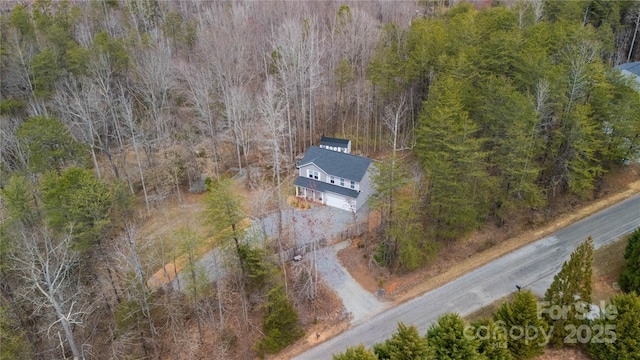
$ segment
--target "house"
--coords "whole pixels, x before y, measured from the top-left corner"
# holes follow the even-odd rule
[[[332,138],[322,135],[319,146],[320,148],[351,154],[351,141],[346,139]]]
[[[296,196],[304,198],[341,209],[354,212],[358,210],[366,201],[372,192],[372,186],[370,178],[371,159],[350,154],[341,150],[350,149],[350,144],[344,144],[340,151],[320,147],[312,146],[308,149],[303,158],[298,162],[299,176],[295,182]]]
[[[638,84],[636,88],[639,92],[640,90],[640,62],[633,62],[629,63],[621,64],[615,67],[620,70],[623,75],[628,76],[629,76],[635,79]]]

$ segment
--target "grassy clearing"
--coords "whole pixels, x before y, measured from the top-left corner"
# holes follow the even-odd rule
[[[143,258],[147,260],[146,268],[150,270],[157,269],[163,265],[162,258],[159,254],[163,251],[166,253],[176,249],[173,235],[174,231],[182,227],[194,230],[202,237],[208,237],[207,229],[204,225],[204,217],[201,215],[204,210],[204,194],[197,194],[183,193],[180,201],[174,196],[167,199],[153,208],[151,214],[140,224],[139,231],[140,245],[145,244],[141,250]]]
[[[149,285],[154,288],[170,281],[182,270],[187,262],[185,251],[177,242],[174,232],[180,228],[188,228],[195,231],[203,240],[203,244],[199,249],[197,256],[201,257],[219,244],[219,238],[224,237],[223,233],[213,234],[204,217],[206,193],[200,194],[191,194],[187,193],[182,195],[181,202],[172,197],[153,210],[151,215],[143,224],[140,230],[140,238],[145,239],[146,246],[143,252],[144,258],[149,260],[147,266],[148,271],[153,274],[148,281]],[[239,181],[237,186],[233,189],[246,200],[249,193],[244,185]],[[241,229],[248,227],[251,223],[249,219],[244,219],[239,225]],[[248,201],[244,201],[243,207],[247,206]]]

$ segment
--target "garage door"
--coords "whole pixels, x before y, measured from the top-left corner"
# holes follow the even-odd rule
[[[346,198],[340,195],[329,193],[325,193],[326,202],[324,203],[326,204],[333,207],[339,208],[344,210],[351,211],[352,206],[350,206],[350,204],[346,199]],[[353,202],[355,206],[355,198]]]

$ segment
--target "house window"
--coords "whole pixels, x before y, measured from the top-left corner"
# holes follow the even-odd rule
[[[334,176],[330,176],[330,182],[331,184],[335,184],[335,178]]]
[[[351,189],[355,189],[355,183],[354,181],[350,181],[350,187]]]
[[[344,180],[342,177],[340,180],[340,186],[343,186],[344,188],[345,184]]]
[[[316,171],[314,171],[308,170],[308,176],[309,178],[318,179],[319,177],[319,173]]]

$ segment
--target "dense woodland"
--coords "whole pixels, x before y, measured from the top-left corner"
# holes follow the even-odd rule
[[[270,199],[259,211],[283,208],[297,157],[324,134],[352,139],[355,152],[379,160],[374,178],[378,192],[369,206],[383,214],[375,260],[395,271],[412,270],[424,265],[444,242],[457,241],[489,221],[502,226],[514,212],[548,208],[558,196],[592,197],[605,174],[637,155],[640,130],[640,98],[632,83],[612,67],[640,59],[640,1],[523,1],[466,3],[455,1],[282,2],[188,1],[39,1],[0,4],[0,196],[0,300],[1,356],[12,358],[152,358],[209,355],[244,358],[277,351],[302,335],[294,305],[316,301],[317,284],[310,271],[300,271],[298,291],[289,286],[294,274],[267,259],[288,245],[281,238],[266,248],[249,246],[241,224],[247,214],[229,192],[228,174],[246,173],[248,189],[264,191]],[[207,192],[209,227],[229,245],[228,280],[207,284],[193,252],[204,240],[190,228],[176,229],[170,250],[153,248],[138,236],[140,223],[163,201],[184,191]],[[169,259],[177,253],[188,256],[186,291],[151,289],[147,283],[153,258]],[[239,346],[238,335],[250,333],[254,346]]]

